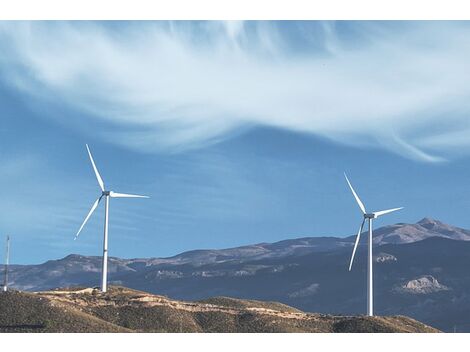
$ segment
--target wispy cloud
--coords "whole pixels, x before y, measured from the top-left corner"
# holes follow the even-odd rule
[[[0,71],[5,82],[33,97],[57,106],[65,106],[82,114],[59,117],[72,123],[100,121],[99,133],[90,128],[90,133],[97,133],[116,143],[146,151],[160,149],[179,150],[217,142],[253,125],[265,125],[324,136],[341,143],[386,149],[414,159],[434,162],[443,160],[467,145],[470,135],[470,88],[468,84],[470,53],[470,24],[463,22],[343,23],[207,22],[83,23],[6,22],[0,25]]]

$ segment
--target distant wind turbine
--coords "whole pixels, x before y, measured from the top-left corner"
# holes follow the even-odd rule
[[[4,278],[3,291],[6,292],[7,292],[8,288],[8,269],[9,265],[10,245],[10,238],[11,237],[7,236],[6,241],[6,246],[5,261],[4,274]]]
[[[101,190],[101,194],[98,198],[93,204],[88,214],[79,229],[75,237],[75,241],[76,240],[83,228],[103,197],[105,197],[105,209],[104,232],[103,252],[102,265],[102,276],[101,291],[106,293],[107,289],[107,270],[108,248],[108,224],[109,202],[109,198],[150,198],[147,196],[119,193],[114,192],[105,190],[105,186],[96,166],[88,145],[86,144],[87,151],[98,182],[99,186]]]
[[[367,213],[365,208],[363,204],[355,191],[345,173],[344,175],[349,186],[357,203],[363,214],[363,220],[358,232],[352,254],[349,267],[349,271],[351,271],[352,266],[355,254],[360,238],[364,225],[365,221],[368,220],[368,258],[367,295],[367,316],[373,316],[373,254],[372,250],[373,246],[372,235],[372,220],[382,215],[393,212],[404,208],[403,207],[390,209],[386,210],[369,213]]]

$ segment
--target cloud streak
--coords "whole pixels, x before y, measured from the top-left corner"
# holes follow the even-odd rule
[[[344,144],[385,149],[413,159],[435,162],[450,158],[467,145],[470,135],[470,88],[468,84],[470,53],[470,24],[463,22],[349,23],[205,22],[83,23],[9,22],[0,24],[0,70],[4,82],[33,98],[51,105],[72,109],[76,114],[55,117],[126,147],[147,151],[195,148],[220,141],[253,126],[268,126],[322,136]],[[92,128],[98,122],[100,129]]]

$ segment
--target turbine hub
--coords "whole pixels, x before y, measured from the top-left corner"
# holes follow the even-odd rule
[[[111,192],[112,191],[102,191],[102,196],[109,196]]]
[[[369,219],[373,219],[377,218],[376,214],[372,213],[368,213],[370,214],[364,214],[364,218]]]

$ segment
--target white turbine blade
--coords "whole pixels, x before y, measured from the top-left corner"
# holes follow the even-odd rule
[[[353,188],[346,174],[344,172],[344,175],[349,186],[360,208],[364,215],[365,213],[366,215],[366,210],[363,204]]]
[[[376,217],[389,213],[399,210],[403,209],[403,207],[398,207],[400,208],[396,208],[380,211],[372,213],[376,216]]]
[[[105,190],[103,181],[100,175],[96,166],[90,150],[88,146],[88,144],[86,144],[86,146],[89,156],[91,162],[96,176],[97,180],[102,191],[104,191]]]
[[[78,237],[85,224],[86,224],[88,220],[98,205],[101,199],[101,197],[99,197],[94,203],[91,208],[91,209],[80,227],[76,235],[75,236],[74,240],[76,240]]]
[[[362,232],[365,221],[365,217],[359,229],[356,239],[352,254],[349,267],[349,271],[351,271],[352,266],[355,255],[356,250],[360,239],[360,236]]]
[[[110,192],[110,197],[115,198],[149,198],[149,196],[138,195],[130,194],[118,193],[114,192]]]

